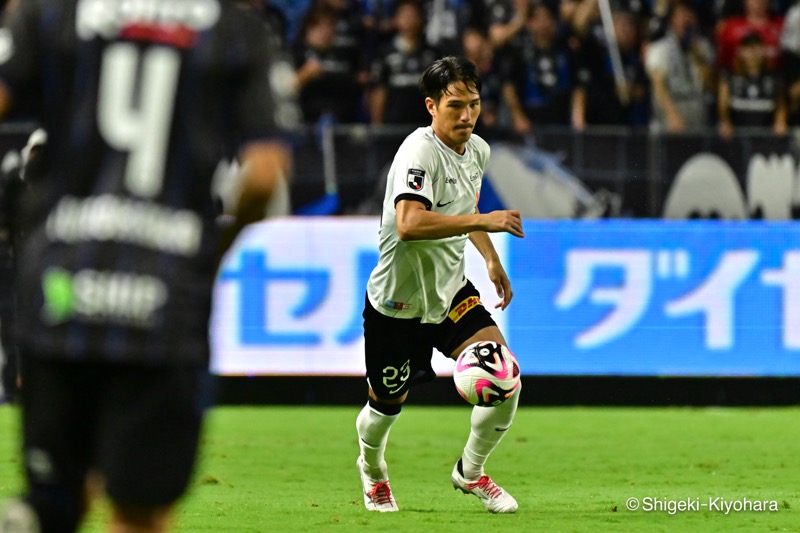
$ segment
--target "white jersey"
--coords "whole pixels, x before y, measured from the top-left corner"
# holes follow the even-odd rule
[[[467,215],[475,212],[484,170],[490,156],[490,149],[487,143],[477,135],[471,135],[463,155],[458,154],[444,144],[430,126],[417,129],[407,137],[399,148],[389,172],[381,220],[378,264],[371,274],[367,288],[368,297],[373,307],[384,315],[399,318],[421,318],[423,323],[440,323],[445,319],[455,294],[466,284],[464,250],[468,234],[433,240],[403,241],[398,238],[395,203],[406,198],[422,202],[428,210],[447,215]]]

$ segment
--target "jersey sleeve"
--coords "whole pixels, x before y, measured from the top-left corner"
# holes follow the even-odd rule
[[[256,30],[247,32],[248,54],[242,80],[240,84],[236,108],[236,121],[240,144],[260,139],[280,137],[297,129],[300,122],[300,114],[296,99],[295,88],[295,71],[289,59],[267,35],[267,30],[256,23]],[[247,20],[252,23],[256,21]]]
[[[435,199],[434,192],[434,185],[438,177],[438,169],[432,149],[421,142],[412,142],[404,145],[397,157],[393,166],[393,174],[389,178],[395,205],[400,201],[405,199],[418,201],[424,204],[426,209],[430,210]]]
[[[476,145],[477,161],[483,174],[487,165],[489,161],[491,153],[491,149],[489,144],[481,137],[476,134],[473,134],[472,137]]]
[[[476,139],[478,148],[477,152],[478,154],[478,161],[481,171],[481,178],[478,182],[477,191],[479,197],[482,188],[483,178],[483,174],[485,173],[485,169],[489,161],[491,153],[491,146],[483,139],[474,134],[472,136]],[[477,201],[476,206],[477,208]]]
[[[10,89],[12,96],[16,93],[23,94],[31,89],[36,77],[39,51],[38,2],[33,1],[21,2],[19,6],[12,14],[6,25],[0,29],[0,79]]]

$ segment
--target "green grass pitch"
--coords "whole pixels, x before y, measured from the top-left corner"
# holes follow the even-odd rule
[[[387,457],[399,514],[368,513],[363,507],[359,478],[354,466],[357,450],[354,423],[359,407],[280,407],[218,408],[210,413],[200,462],[190,491],[178,508],[176,530],[182,532],[237,532],[339,531],[432,532],[483,531],[500,532],[747,532],[800,531],[800,409],[578,408],[524,408],[519,411],[514,425],[489,462],[486,470],[519,501],[520,509],[516,515],[489,515],[476,498],[454,491],[448,477],[468,433],[469,406],[440,408],[407,405],[392,431]],[[780,508],[773,512],[700,510],[675,513],[630,511],[625,508],[628,498],[705,503],[714,498],[734,501],[775,500]],[[21,488],[17,410],[0,406],[0,501]],[[83,531],[102,531],[104,504],[97,505]]]

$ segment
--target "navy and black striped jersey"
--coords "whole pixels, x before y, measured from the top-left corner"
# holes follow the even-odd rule
[[[22,346],[53,357],[98,359],[160,365],[208,362],[207,340],[212,288],[217,266],[217,234],[211,180],[219,161],[239,144],[277,136],[296,119],[296,109],[290,95],[293,83],[292,67],[280,61],[265,25],[225,0],[25,0],[0,35],[0,77],[11,90],[13,99],[33,96],[39,120],[48,133],[48,171],[31,182],[22,220],[27,234],[19,261]]]

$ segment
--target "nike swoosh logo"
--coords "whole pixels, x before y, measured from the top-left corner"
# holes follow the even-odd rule
[[[452,203],[454,201],[452,200],[446,203],[441,203],[441,201],[437,202],[436,206],[440,208],[446,206]]]

